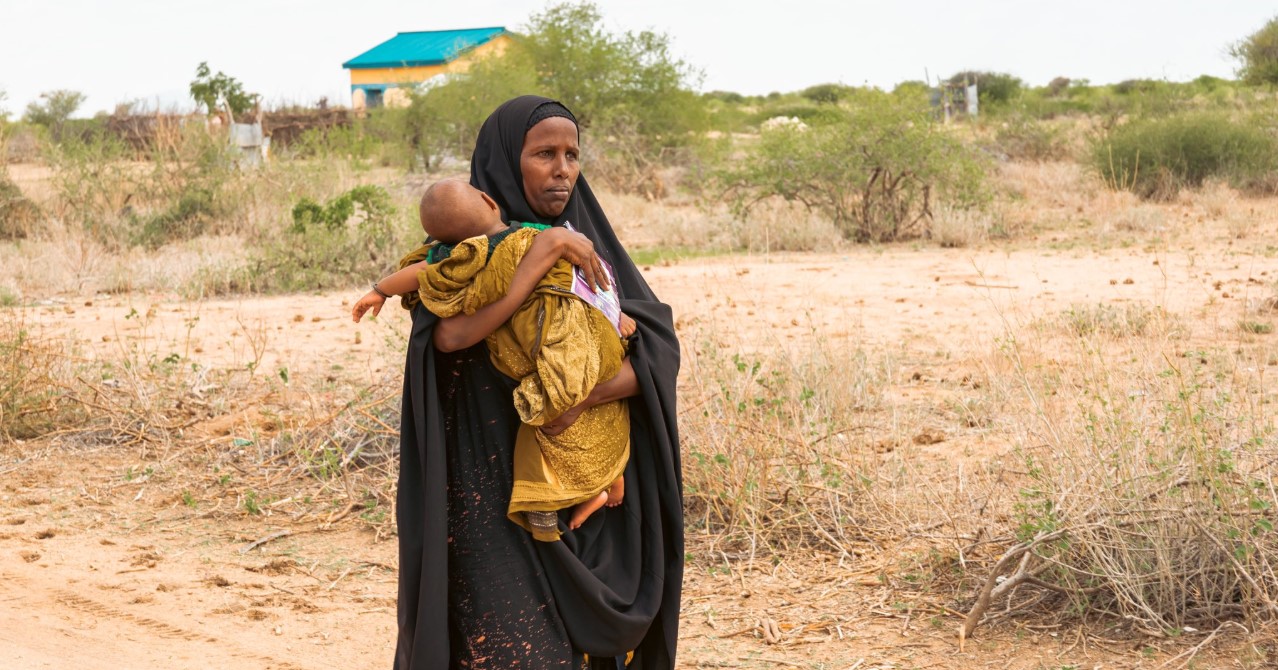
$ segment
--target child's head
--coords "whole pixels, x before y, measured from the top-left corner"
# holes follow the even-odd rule
[[[432,238],[445,243],[454,244],[468,238],[491,234],[504,228],[499,208],[492,198],[463,181],[455,179],[444,179],[430,186],[423,195],[419,208],[420,221],[424,231]]]

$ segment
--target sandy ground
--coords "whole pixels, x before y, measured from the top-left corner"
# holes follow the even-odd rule
[[[386,668],[394,651],[395,543],[353,526],[270,514],[250,520],[236,513],[234,499],[206,498],[194,509],[182,503],[180,466],[137,477],[120,476],[131,457],[105,447],[80,453],[16,452],[0,460],[0,668]],[[656,292],[673,305],[685,347],[715,345],[733,349],[780,346],[818,338],[920,352],[985,350],[1010,325],[1016,330],[1077,305],[1148,303],[1185,316],[1195,338],[1225,338],[1254,302],[1271,295],[1278,264],[1258,250],[1220,243],[1174,253],[1154,248],[988,251],[894,248],[827,255],[710,258],[644,268]],[[1071,632],[1020,627],[991,627],[959,653],[953,634],[959,620],[951,612],[915,609],[881,580],[874,565],[840,565],[831,557],[798,557],[746,576],[692,565],[686,580],[680,666],[691,668],[1092,668],[1157,667],[1169,657],[1116,643],[1099,649]],[[208,367],[253,367],[270,375],[286,367],[295,380],[310,375],[369,382],[397,372],[407,322],[401,310],[390,306],[374,323],[352,324],[347,313],[358,292],[190,303],[165,295],[56,297],[28,312],[27,320],[73,339],[83,357],[170,356]],[[781,645],[768,645],[755,632],[763,619],[773,619],[785,633]],[[1234,660],[1200,658],[1201,667],[1234,667]]]
[[[859,249],[837,255],[804,254],[707,258],[642,268],[654,291],[673,306],[679,330],[731,347],[762,347],[822,337],[928,350],[940,347],[958,351],[986,346],[992,337],[1076,307],[1141,303],[1188,317],[1195,337],[1208,338],[1236,330],[1237,322],[1273,291],[1278,262],[1251,246],[1216,245],[1200,250],[1125,249],[1097,251],[1084,249],[993,251],[894,248],[881,251]],[[59,297],[39,302],[32,319],[75,340],[84,355],[110,357],[133,353],[163,357],[173,354],[203,366],[240,368],[252,363],[260,370],[332,374],[371,379],[399,365],[407,315],[392,300],[377,320],[356,325],[349,318],[349,305],[362,294],[357,290],[330,294],[186,302],[174,296],[133,294],[77,298]]]

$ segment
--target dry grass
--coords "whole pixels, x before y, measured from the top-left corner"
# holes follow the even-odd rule
[[[266,342],[264,335],[248,336],[247,366],[224,369],[207,368],[149,347],[145,332],[150,314],[136,314],[143,331],[114,356],[90,360],[75,356],[70,342],[51,338],[24,326],[21,311],[6,310],[0,323],[0,447],[16,451],[20,463],[42,451],[122,450],[137,464],[125,477],[149,477],[158,472],[180,472],[179,480],[168,484],[180,488],[183,501],[191,506],[234,493],[236,508],[225,512],[250,516],[287,513],[294,518],[313,517],[329,524],[354,513],[381,536],[393,527],[394,469],[398,447],[399,380],[389,376],[371,385],[356,386],[321,378],[294,380],[285,369],[275,373],[257,370]]]
[[[684,197],[675,197],[654,201],[640,196],[601,192],[599,197],[611,221],[631,252],[666,250],[688,254],[727,253],[732,252],[765,253],[777,251],[794,251],[835,250],[846,244],[832,223],[798,205],[775,201],[762,202],[753,209],[749,221],[733,216],[725,205],[705,205]]]
[[[925,354],[827,339],[822,333],[765,348],[732,346],[711,329],[683,333],[686,354],[680,401],[689,530],[729,566],[755,567],[816,550],[842,565],[865,564],[895,588],[952,611],[973,612],[969,628],[1014,616],[1099,622],[1109,635],[1170,636],[1238,621],[1253,631],[1278,619],[1278,542],[1273,535],[1275,395],[1265,375],[1278,359],[1268,325],[1277,291],[1270,288],[1227,339],[1193,340],[1185,321],[1152,304],[1082,305],[1024,326],[1009,323],[1003,337],[984,350]],[[0,417],[8,449],[129,449],[141,464],[187,463],[191,501],[234,498],[233,514],[250,516],[282,514],[329,523],[355,515],[379,533],[392,532],[398,389],[394,376],[366,385],[298,378],[246,365],[224,370],[203,369],[165,352],[125,346],[111,359],[81,361],[72,345],[29,331],[20,311],[6,310],[0,325]],[[398,178],[341,171],[271,176],[278,183],[244,187],[263,198],[231,227],[155,250],[117,249],[71,224],[54,220],[31,240],[0,247],[0,290],[30,299],[56,293],[173,291],[199,297],[232,284],[245,246],[281,225],[284,204],[300,188],[323,195],[367,179]],[[1241,200],[1225,187],[1211,187],[1173,204],[1141,204],[1129,193],[1109,191],[1074,164],[1001,165],[999,179],[1008,194],[994,218],[939,212],[933,239],[945,246],[984,244],[998,225],[1018,230],[1068,230],[1104,245],[1105,235],[1167,238],[1189,225],[1240,226],[1254,239],[1273,202]],[[747,226],[721,210],[675,195],[662,200],[603,193],[604,206],[630,250],[698,253],[837,249],[842,243],[833,227],[796,207],[776,206]],[[402,206],[411,202],[416,184],[397,183],[392,191]]]

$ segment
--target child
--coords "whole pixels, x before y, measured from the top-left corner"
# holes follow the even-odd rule
[[[573,267],[559,259],[509,321],[485,338],[496,370],[520,382],[513,399],[522,422],[515,444],[514,486],[507,516],[544,542],[558,540],[557,510],[574,507],[568,527],[575,529],[600,507],[620,505],[624,494],[623,472],[629,453],[629,417],[625,400],[590,407],[566,430],[552,437],[538,429],[585,400],[595,385],[616,376],[625,353],[624,341],[602,312],[571,293]],[[488,196],[462,181],[445,180],[432,185],[423,196],[420,211],[422,227],[435,241],[423,262],[413,263],[381,281],[351,309],[356,322],[371,308],[376,316],[387,296],[418,291],[424,306],[442,318],[475,311],[506,294],[517,266],[544,225],[502,223],[499,206]],[[620,330],[625,338],[635,331],[634,321],[622,314]]]

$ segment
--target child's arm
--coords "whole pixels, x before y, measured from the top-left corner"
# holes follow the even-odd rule
[[[436,349],[443,352],[451,352],[469,347],[485,338],[508,320],[530,295],[544,276],[561,257],[588,272],[588,280],[608,289],[606,277],[591,241],[582,234],[561,228],[552,228],[538,234],[516,270],[506,295],[469,315],[461,314],[441,320],[434,330],[433,341]]]
[[[418,290],[419,284],[417,276],[419,272],[425,268],[426,262],[418,262],[410,265],[375,283],[376,290],[370,291],[357,302],[352,309],[352,317],[355,322],[359,322],[363,315],[371,308],[373,317],[378,315],[386,299],[382,294],[391,295],[401,295],[411,293]]]

